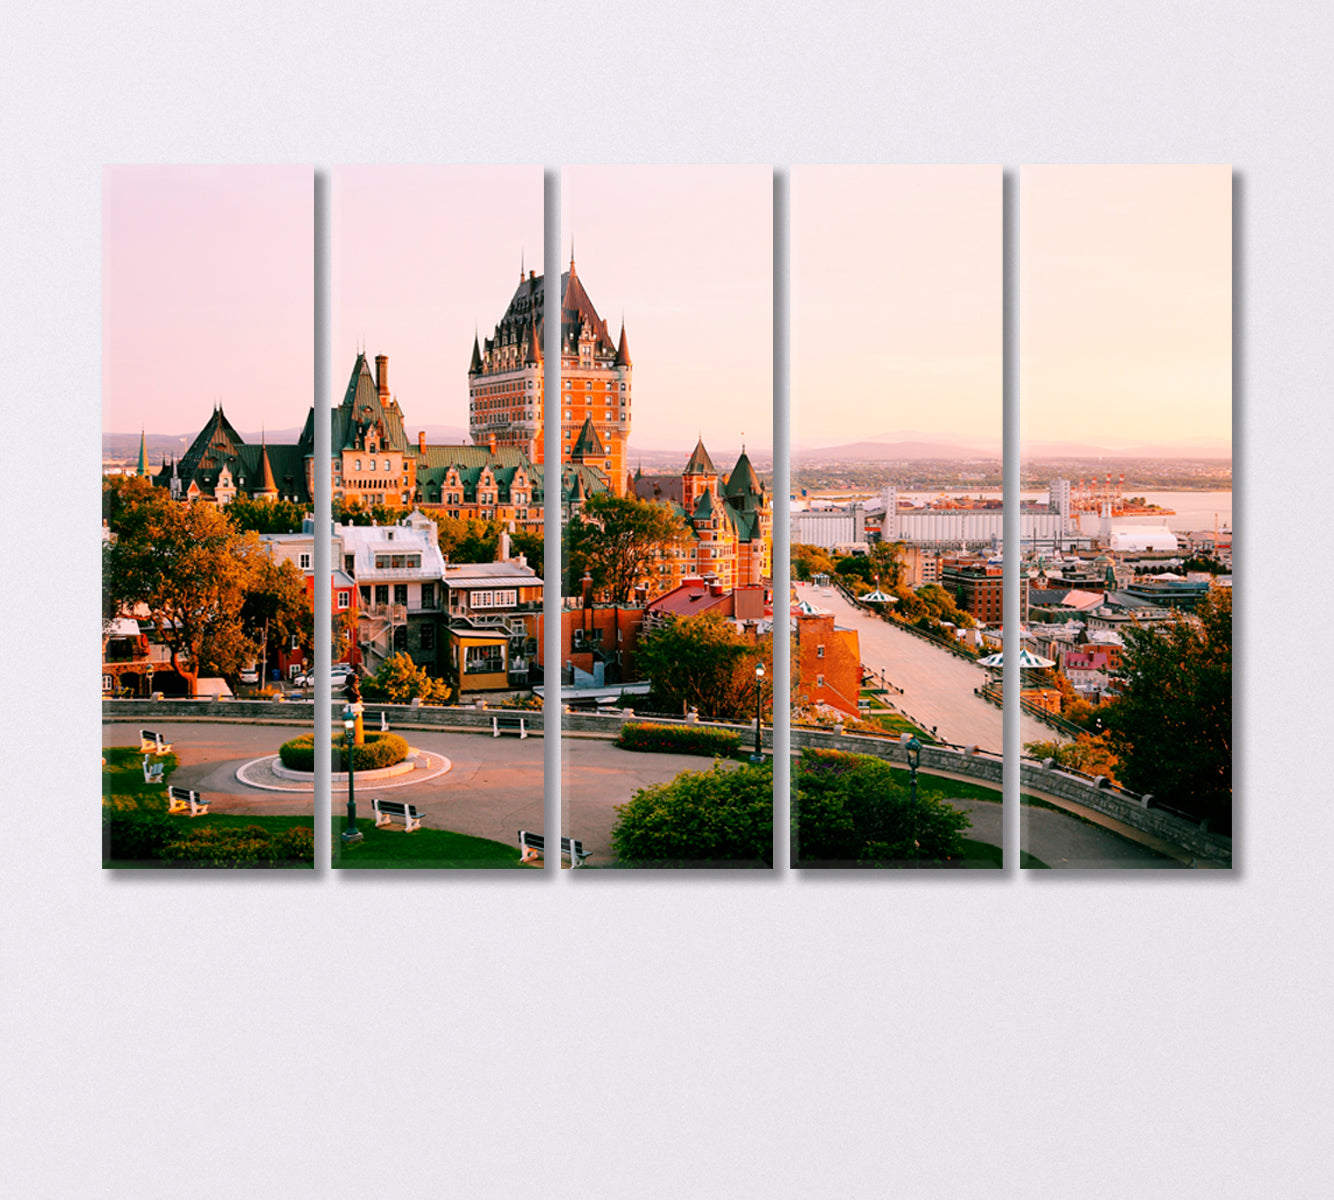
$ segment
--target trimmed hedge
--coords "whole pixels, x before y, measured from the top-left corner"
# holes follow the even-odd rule
[[[353,747],[354,769],[358,771],[380,769],[395,765],[407,758],[410,749],[405,739],[394,733],[367,731],[364,745]],[[310,772],[314,771],[314,734],[305,734],[283,744],[279,751],[282,764],[289,769]],[[341,735],[331,741],[331,767],[334,773],[346,771],[346,758],[344,741]]]
[[[673,725],[645,722],[626,722],[615,744],[625,750],[659,753],[675,753],[706,756],[729,756],[737,752],[740,746],[740,736],[737,732],[686,725]]]

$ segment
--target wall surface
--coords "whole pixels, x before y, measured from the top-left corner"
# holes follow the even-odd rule
[[[1332,841],[1327,716],[1305,647],[1273,615],[1288,609],[1287,569],[1322,551],[1317,530],[1283,514],[1318,511],[1331,441],[1334,306],[1328,9],[1310,3],[918,4],[701,3],[615,8],[576,0],[556,8],[241,1],[225,6],[27,5],[7,17],[0,125],[9,167],[0,178],[0,359],[7,365],[0,480],[11,581],[3,698],[4,852],[0,946],[0,1162],[16,1196],[165,1196],[926,1197],[1325,1196],[1331,1174],[1328,865],[1309,852]],[[434,161],[847,162],[1232,162],[1236,170],[1237,731],[1238,857],[1234,872],[1052,872],[894,875],[575,872],[166,877],[99,872],[96,801],[101,167],[114,162]]]

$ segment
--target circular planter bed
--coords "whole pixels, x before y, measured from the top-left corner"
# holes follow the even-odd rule
[[[410,752],[408,744],[401,736],[388,732],[366,732],[364,745],[352,746],[354,769],[359,772],[388,768],[403,762]],[[314,734],[305,734],[283,744],[278,754],[283,765],[290,770],[314,773]],[[336,774],[347,770],[344,740],[340,737],[328,742],[331,755],[331,770]]]

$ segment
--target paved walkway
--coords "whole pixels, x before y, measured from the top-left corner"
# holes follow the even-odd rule
[[[897,689],[881,698],[927,731],[935,727],[940,738],[957,745],[974,745],[999,753],[1003,750],[1002,710],[974,693],[989,679],[987,671],[883,620],[866,615],[846,600],[837,589],[797,583],[797,597],[832,612],[840,625],[858,630],[861,660],[866,668],[885,677]],[[1060,738],[1055,731],[1028,716],[1020,714],[1020,743]]]
[[[425,825],[514,844],[520,828],[543,833],[543,738],[492,737],[484,733],[402,731],[412,746],[450,758],[453,768],[443,776],[394,788],[393,799],[408,800],[423,810]],[[293,735],[292,726],[156,721],[152,725],[172,741],[180,763],[172,782],[207,793],[214,812],[274,815],[313,815],[313,795],[263,790],[238,781],[235,771],[245,763],[268,754]],[[572,736],[563,740],[563,828],[584,842],[591,855],[590,866],[611,863],[610,842],[617,806],[627,802],[637,789],[671,779],[684,770],[709,770],[710,760],[692,756],[643,754],[620,750],[607,740]],[[1024,848],[1052,867],[1108,866],[1173,867],[1179,865],[1115,834],[1057,812],[1025,806],[1022,817]],[[969,836],[995,844],[1001,843],[1002,806],[982,801],[955,801],[974,821]],[[136,744],[140,722],[103,724],[103,746]],[[366,815],[377,788],[358,788],[359,814]],[[346,792],[336,788],[331,798],[334,812],[342,811]]]

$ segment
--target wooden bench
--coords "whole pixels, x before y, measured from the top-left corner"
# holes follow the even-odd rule
[[[392,818],[404,821],[405,832],[410,832],[422,827],[422,814],[416,807],[408,803],[384,800],[376,798],[371,802],[377,828],[390,824]]]
[[[544,835],[520,830],[518,836],[522,853],[521,862],[535,861],[544,855],[545,841]],[[572,867],[581,867],[589,855],[585,851],[580,841],[563,836],[560,840],[561,854],[570,858]]]
[[[141,744],[140,749],[142,753],[151,753],[159,756],[164,755],[172,750],[172,744],[165,741],[162,734],[141,728]]]
[[[160,762],[152,762],[149,755],[145,754],[142,762],[144,781],[150,784],[160,784],[164,782],[165,764]]]
[[[517,730],[521,740],[527,738],[526,717],[517,715],[513,716],[493,716],[492,720],[493,730],[493,738],[499,738],[503,731]]]
[[[169,814],[176,814],[188,812],[191,817],[207,814],[210,802],[202,798],[199,792],[173,785],[168,788]]]

